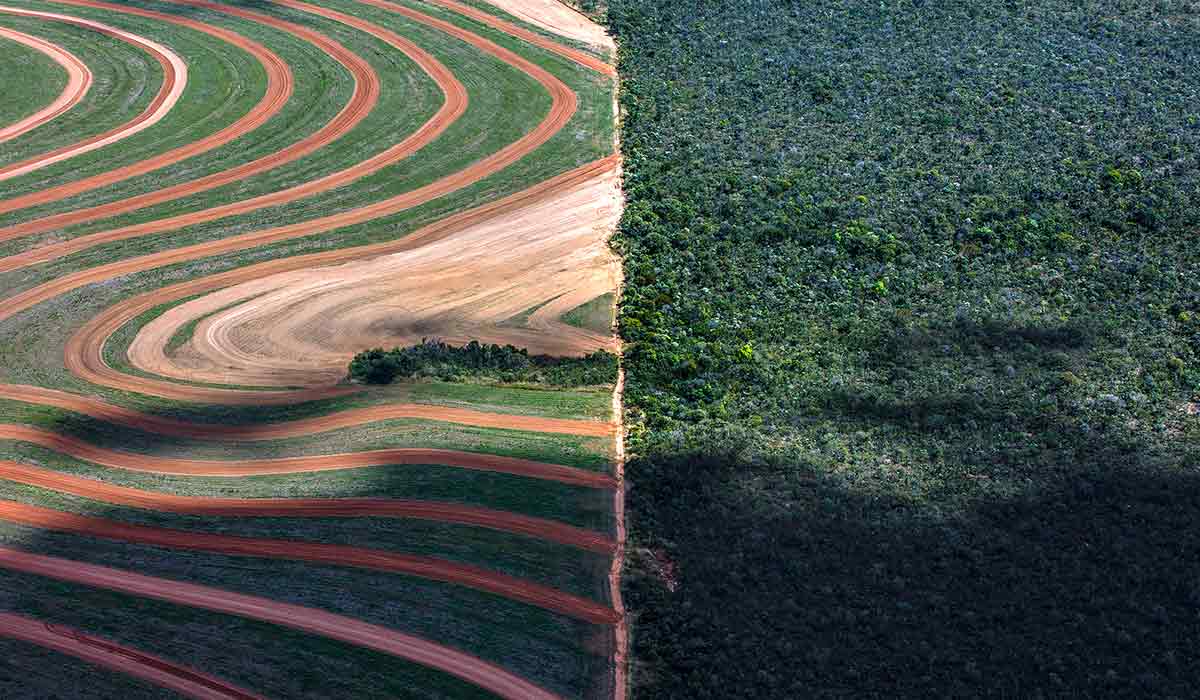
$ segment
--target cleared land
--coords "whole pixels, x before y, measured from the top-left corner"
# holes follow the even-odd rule
[[[103,688],[138,698],[142,681],[191,697],[601,697],[621,684],[614,662],[621,629],[611,573],[621,547],[612,378],[607,385],[566,388],[424,378],[384,388],[346,383],[348,358],[369,346],[408,343],[425,335],[517,344],[574,356],[616,346],[602,322],[565,323],[563,315],[610,300],[618,277],[605,242],[620,212],[612,131],[613,68],[595,54],[501,9],[477,3],[322,0],[241,4],[200,0],[15,1],[0,37],[66,75],[51,91],[29,91],[30,110],[12,115],[13,137],[0,145],[12,182],[0,202],[0,585],[0,612],[15,654],[4,673],[23,673],[35,657],[70,668],[92,663]],[[92,131],[70,118],[95,98],[102,77],[106,98],[141,106],[131,117]],[[131,37],[147,69],[139,81],[108,80],[109,65],[95,49]],[[21,171],[41,133],[56,151],[40,183]],[[74,678],[37,677],[28,692],[71,694]],[[107,139],[124,128],[123,148]]]

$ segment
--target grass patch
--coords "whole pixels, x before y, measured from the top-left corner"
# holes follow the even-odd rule
[[[614,321],[613,312],[614,295],[610,292],[591,300],[567,312],[561,317],[563,322],[573,326],[602,333],[611,331]]]
[[[67,72],[52,59],[39,51],[7,38],[0,37],[0,73],[6,76],[6,94],[10,97],[0,104],[0,125],[9,125],[27,117],[51,103],[63,90],[67,83]]]

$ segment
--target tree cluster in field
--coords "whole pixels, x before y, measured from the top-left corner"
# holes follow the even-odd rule
[[[632,545],[626,592],[634,617],[634,681],[641,697],[1188,697],[1200,683],[1200,667],[1190,661],[1200,633],[1200,391],[1200,47],[1195,2],[830,0],[609,0],[605,16],[621,48],[625,212],[615,244],[626,262],[619,326],[624,340]]]
[[[378,348],[358,353],[349,364],[349,376],[351,380],[372,384],[390,384],[397,378],[429,377],[447,381],[479,380],[483,379],[506,383],[544,384],[554,386],[590,386],[611,385],[616,381],[618,360],[614,354],[602,350],[583,357],[557,357],[545,355],[530,355],[527,350],[510,345],[484,344],[474,341],[457,347],[435,339],[424,339],[418,344],[386,350]]]

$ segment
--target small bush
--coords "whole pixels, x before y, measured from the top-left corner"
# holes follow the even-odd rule
[[[350,380],[373,384],[389,384],[398,377],[408,378],[417,376],[434,377],[448,381],[462,381],[468,378],[482,378],[505,383],[528,383],[558,386],[588,386],[615,383],[618,363],[617,357],[603,349],[581,358],[530,355],[527,350],[510,345],[484,344],[474,341],[462,346],[454,346],[435,339],[424,339],[418,344],[386,351],[381,348],[370,349],[355,356],[349,364]]]

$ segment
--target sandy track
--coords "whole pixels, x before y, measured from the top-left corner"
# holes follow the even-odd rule
[[[491,663],[415,636],[317,609],[279,602],[264,598],[58,558],[28,553],[8,548],[0,548],[0,567],[32,574],[276,624],[382,652],[451,674],[505,698],[516,700],[555,700],[557,696]]]
[[[480,567],[433,558],[359,547],[302,541],[243,537],[152,527],[80,515],[0,499],[0,519],[41,529],[116,540],[129,543],[235,556],[258,557],[364,569],[412,576],[465,587],[499,596],[595,624],[614,624],[619,618],[614,610],[598,602],[525,580]]]
[[[156,42],[96,21],[55,13],[0,6],[0,12],[76,25],[130,43],[154,57],[163,69],[163,81],[157,94],[143,112],[131,120],[108,131],[69,145],[0,168],[0,181],[11,179],[125,139],[146,129],[161,121],[177,102],[187,84],[187,67],[183,59],[166,47]],[[0,212],[5,211],[4,202],[0,202]],[[65,3],[75,0],[61,0]]]
[[[0,637],[19,640],[74,657],[104,668],[138,678],[197,700],[254,700],[261,697],[217,678],[188,668],[154,655],[73,629],[16,614],[0,612]]]
[[[276,0],[279,4],[337,21],[372,34],[405,54],[433,79],[443,94],[443,104],[431,119],[404,140],[381,153],[340,172],[273,193],[188,214],[95,233],[27,251],[0,260],[0,272],[42,262],[108,242],[127,239],[230,216],[287,202],[343,185],[411,155],[437,137],[467,109],[467,91],[445,66],[408,39],[352,16],[294,0]],[[283,149],[237,167],[168,187],[96,206],[58,214],[0,229],[0,241],[117,215],[233,183],[302,158],[340,138],[357,126],[377,104],[380,88],[379,78],[369,64],[340,44],[311,29],[265,15],[237,10],[222,10],[293,33],[333,57],[353,75],[356,87],[350,101],[330,122],[306,138]]]
[[[175,458],[112,450],[92,445],[79,439],[24,425],[0,424],[0,438],[27,442],[107,467],[145,473],[190,476],[219,476],[226,477],[304,473],[390,465],[440,465],[482,471],[498,472],[591,488],[612,488],[615,482],[609,475],[571,467],[503,456],[443,449],[413,448],[393,448],[337,454],[245,460],[206,460]]]
[[[597,25],[588,18],[559,0],[486,0],[491,4],[518,18],[564,37],[612,51],[616,48],[611,38]]]
[[[550,520],[479,507],[430,501],[375,498],[216,498],[183,496],[119,486],[92,479],[80,477],[0,459],[0,479],[48,489],[115,505],[182,514],[229,517],[266,517],[337,518],[364,517],[416,519],[476,526],[540,539],[605,554],[613,553],[615,543],[600,533]]]
[[[60,66],[67,72],[68,80],[61,93],[48,105],[28,116],[0,129],[0,143],[4,143],[47,123],[74,107],[84,97],[94,80],[90,69],[79,59],[70,53],[52,43],[35,36],[0,27],[0,35],[44,54]]]

